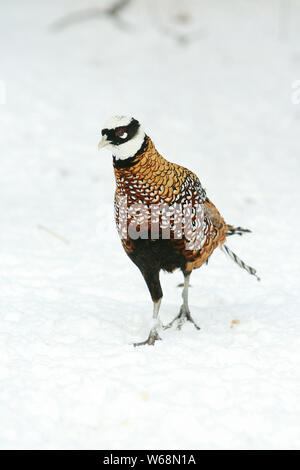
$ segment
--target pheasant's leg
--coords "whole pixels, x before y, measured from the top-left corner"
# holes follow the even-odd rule
[[[182,294],[183,302],[182,306],[181,306],[179,314],[167,325],[164,328],[166,329],[171,327],[175,323],[177,323],[177,329],[181,329],[182,326],[186,320],[189,321],[194,324],[195,328],[199,330],[200,328],[195,322],[191,316],[188,304],[188,293],[190,274],[192,273],[184,273],[184,286]]]
[[[154,345],[155,341],[161,339],[158,333],[158,328],[160,327],[160,323],[158,315],[159,315],[159,311],[162,297],[162,292],[160,283],[159,278],[159,272],[150,272],[146,273],[143,273],[146,282],[150,292],[153,302],[153,320],[151,329],[148,337],[144,342],[134,343],[134,346],[146,345],[146,344],[150,345]]]
[[[148,344],[149,345],[154,345],[155,341],[157,340],[161,340],[161,339],[158,333],[158,329],[160,325],[160,323],[158,317],[159,310],[161,302],[161,299],[156,302],[153,302],[153,320],[151,329],[148,337],[146,341],[135,343],[134,342],[134,346],[139,346]]]

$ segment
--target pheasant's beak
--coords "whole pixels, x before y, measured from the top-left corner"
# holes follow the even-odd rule
[[[110,144],[111,143],[107,140],[107,136],[105,135],[103,135],[103,137],[101,141],[99,142],[98,146],[98,150],[99,150],[104,147]]]

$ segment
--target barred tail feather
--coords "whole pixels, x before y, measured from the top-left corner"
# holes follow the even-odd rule
[[[241,236],[244,233],[251,233],[251,230],[242,228],[243,227],[235,227],[231,225],[227,225],[226,230],[226,236],[234,235],[236,234]]]
[[[229,249],[227,245],[223,244],[221,247],[222,251],[223,251],[240,267],[246,270],[249,274],[253,275],[258,279],[256,280],[260,281],[260,278],[257,276],[256,271],[255,269],[247,265],[234,253]]]

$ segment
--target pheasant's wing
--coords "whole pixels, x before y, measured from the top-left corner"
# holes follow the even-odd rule
[[[227,228],[227,225],[219,212],[212,202],[207,198],[205,202],[204,203],[204,208],[206,216],[210,221],[215,229],[221,234],[219,235],[223,234],[224,229],[226,232]]]

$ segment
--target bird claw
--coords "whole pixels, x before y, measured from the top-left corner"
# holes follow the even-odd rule
[[[183,306],[182,306],[178,315],[168,324],[163,327],[163,329],[167,329],[172,327],[174,323],[178,322],[177,323],[177,329],[180,330],[185,322],[186,321],[193,323],[193,324],[197,330],[200,330],[200,328],[196,323],[188,310],[183,309]]]
[[[145,341],[132,344],[135,346],[133,347],[147,345],[151,345],[153,346],[157,340],[162,340],[162,339],[159,335],[157,331],[158,330],[151,330],[148,337]]]

